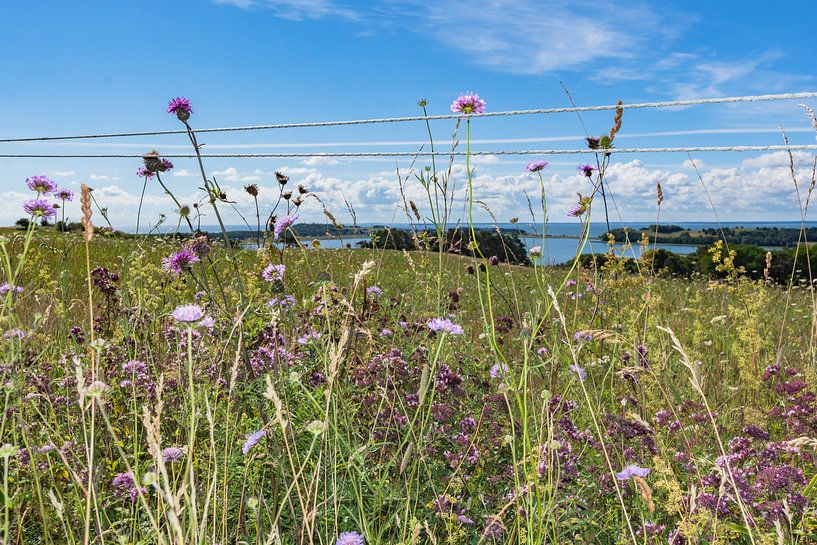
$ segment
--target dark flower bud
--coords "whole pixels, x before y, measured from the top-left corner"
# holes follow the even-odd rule
[[[591,137],[587,137],[586,139],[587,145],[589,149],[594,150],[599,149],[600,144],[600,140],[599,138]]]
[[[275,174],[276,178],[280,185],[285,185],[289,181],[289,177],[282,173],[276,170]]]
[[[257,197],[259,193],[259,189],[257,185],[258,184],[249,184],[244,187],[245,191],[250,195],[254,197]]]
[[[290,200],[290,199],[292,196],[292,192],[290,191],[283,193],[282,196],[285,200]]]
[[[308,189],[301,184],[298,186],[298,190],[301,195],[308,193]]]
[[[493,266],[497,266],[498,265],[500,261],[498,257],[494,255],[489,258],[489,264]]]
[[[471,264],[467,264],[465,267],[466,273],[469,274],[473,275],[475,272],[474,266]]]

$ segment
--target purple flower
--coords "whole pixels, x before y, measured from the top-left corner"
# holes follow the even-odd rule
[[[43,217],[48,218],[56,215],[56,208],[50,203],[43,199],[33,199],[25,202],[23,207],[26,213],[32,216]]]
[[[164,172],[168,171],[174,168],[174,164],[170,161],[166,159],[162,158],[161,161],[162,168],[160,169],[163,173]]]
[[[584,164],[577,167],[577,168],[583,175],[587,177],[591,177],[593,173],[593,171],[597,169],[596,168],[588,164]]]
[[[528,172],[538,172],[550,165],[547,161],[535,161],[527,164],[525,168]]]
[[[193,112],[190,102],[186,97],[177,97],[168,102],[167,113],[174,114],[182,121],[186,121]]]
[[[19,293],[23,291],[23,288],[19,286],[11,286],[7,281],[0,286],[0,295],[6,295],[11,291],[14,293]]]
[[[192,264],[200,262],[200,259],[197,255],[185,248],[169,256],[162,259],[162,267],[165,272],[178,275],[190,270]]]
[[[458,325],[453,323],[450,319],[444,318],[435,318],[427,322],[427,327],[433,331],[437,332],[446,333],[453,335],[460,335],[464,333],[463,329]]]
[[[489,372],[490,378],[498,378],[502,377],[508,373],[508,366],[504,363],[498,363],[493,365]]]
[[[637,476],[638,477],[643,478],[647,476],[650,472],[650,468],[642,468],[634,464],[630,464],[624,468],[621,472],[615,474],[615,477],[619,480],[625,481]]]
[[[362,535],[355,531],[351,531],[349,532],[344,532],[339,535],[334,545],[364,545],[364,539]]]
[[[57,190],[54,194],[55,198],[65,201],[72,201],[74,194],[72,191],[66,188],[62,188]]]
[[[291,214],[293,215],[288,215],[281,218],[275,223],[274,228],[274,238],[279,238],[279,236],[289,228],[296,222],[298,218],[298,214]]]
[[[29,189],[43,195],[49,194],[57,190],[57,183],[43,175],[28,177],[26,180]]]
[[[184,449],[177,447],[168,447],[162,450],[162,455],[163,461],[166,463],[170,462],[170,463],[178,461],[184,457]]]
[[[378,286],[371,286],[366,289],[366,293],[370,295],[374,295],[376,297],[380,297],[383,293],[382,289]]]
[[[246,439],[242,448],[242,454],[247,455],[252,448],[257,445],[260,440],[266,435],[266,430],[261,429],[246,436]]]
[[[197,305],[179,305],[171,314],[174,319],[180,322],[187,323],[197,322],[204,317],[204,311]]]
[[[541,246],[537,245],[530,248],[529,253],[530,256],[537,257],[541,256],[542,251]]]
[[[286,269],[285,265],[281,264],[269,264],[262,272],[262,276],[266,281],[271,282],[276,282],[283,281],[284,273]]]
[[[7,340],[15,338],[20,339],[24,339],[27,335],[25,331],[20,329],[10,329],[3,333],[3,338]]]
[[[578,203],[570,208],[567,213],[567,216],[572,217],[578,217],[582,215],[586,210],[586,206],[580,203]]]
[[[149,179],[153,178],[155,175],[155,173],[147,169],[147,168],[143,166],[138,168],[136,172],[137,176],[142,177]]]
[[[569,367],[571,373],[576,375],[582,383],[586,380],[586,373],[585,369],[576,364],[571,364]]]
[[[296,301],[293,295],[286,295],[282,297],[276,297],[272,299],[268,302],[268,305],[273,308],[277,307],[283,309],[287,309],[291,308],[295,305]]]
[[[135,502],[139,496],[140,492],[144,494],[147,492],[145,488],[137,487],[133,474],[126,472],[117,474],[112,480],[111,483],[114,489],[113,493],[115,497],[124,498],[128,498],[131,502]]]
[[[485,112],[486,102],[475,93],[468,93],[458,97],[457,99],[452,102],[450,109],[452,113],[460,113],[468,115],[473,114],[481,114]]]

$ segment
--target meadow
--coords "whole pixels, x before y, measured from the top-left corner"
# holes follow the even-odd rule
[[[817,429],[815,297],[811,284],[747,277],[724,240],[709,249],[719,277],[676,278],[657,268],[648,249],[628,268],[614,254],[595,266],[512,265],[500,254],[484,255],[475,232],[458,254],[445,250],[451,209],[445,167],[434,164],[417,176],[429,194],[426,220],[438,234],[418,237],[416,250],[323,250],[292,235],[299,207],[312,193],[292,189],[283,175],[254,191],[279,191],[281,208],[258,231],[258,249],[240,248],[220,234],[170,233],[155,237],[124,236],[93,226],[103,224],[89,188],[61,199],[82,199],[82,229],[61,231],[38,224],[58,214],[59,190],[45,177],[30,177],[29,224],[1,232],[3,412],[0,433],[3,544],[452,544],[546,543],[657,544],[805,544],[817,541]],[[571,216],[584,225],[603,208],[604,172],[622,115],[617,111],[610,134],[587,142],[597,162],[583,167],[594,191],[579,198]],[[230,203],[215,181],[203,175],[203,205],[216,213]],[[485,106],[472,96],[454,101],[469,143],[471,118]],[[171,165],[156,154],[145,154],[144,183],[158,183]],[[187,101],[176,100],[167,109],[185,125],[194,150],[199,150]],[[194,220],[195,212],[179,204],[178,225]],[[405,203],[407,216],[422,219],[415,203]],[[539,174],[547,165],[534,161],[528,170]],[[291,243],[281,249],[269,242],[284,239]]]

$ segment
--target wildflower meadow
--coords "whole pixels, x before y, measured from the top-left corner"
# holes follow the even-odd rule
[[[525,171],[541,183],[526,212],[541,226],[542,242],[512,260],[514,234],[475,224],[474,211],[492,211],[472,186],[471,146],[491,105],[474,92],[453,98],[451,128],[466,165],[464,220],[457,222],[448,159],[417,156],[414,178],[398,177],[397,184],[420,184],[428,202],[402,201],[411,251],[373,240],[368,248],[329,249],[299,233],[305,208],[319,209],[338,230],[344,203],[331,202],[281,173],[243,188],[256,204],[246,221],[249,237],[239,241],[224,224],[233,202],[216,177],[207,174],[195,111],[187,97],[174,98],[156,117],[183,131],[198,170],[201,200],[185,205],[175,194],[172,159],[147,149],[132,183],[162,189],[175,203],[161,229],[140,214],[134,233],[119,232],[107,222],[113,214],[87,183],[74,192],[37,173],[18,183],[31,197],[18,205],[26,221],[1,231],[2,412],[0,427],[2,482],[1,544],[243,544],[400,545],[435,544],[807,544],[817,542],[817,309],[806,239],[798,245],[788,282],[771,279],[772,254],[766,254],[764,269],[750,276],[726,237],[705,250],[714,272],[677,277],[662,266],[650,235],[626,242],[640,257],[627,259],[612,240],[596,259],[579,259],[590,239],[590,221],[607,221],[611,204],[605,175],[627,115],[621,103],[587,141],[587,154],[576,161],[582,184],[567,218],[581,229],[572,261],[545,267],[548,190],[546,157],[532,157]],[[65,204],[80,200],[81,223],[65,223]],[[804,218],[816,181],[800,180]],[[660,183],[651,197],[658,226],[664,195]],[[272,210],[259,205],[258,194],[276,195]],[[205,211],[218,227],[204,231],[199,218]],[[795,272],[807,269],[809,281],[795,281]]]

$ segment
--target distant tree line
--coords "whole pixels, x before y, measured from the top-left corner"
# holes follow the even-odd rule
[[[362,241],[357,244],[363,248],[402,250],[422,250],[439,251],[440,243],[436,232],[431,230],[411,231],[407,229],[391,228],[383,228],[371,230],[369,241]],[[498,233],[495,229],[475,229],[475,238],[479,251],[486,258],[497,257],[499,261],[513,264],[526,265],[532,264],[527,254],[527,250],[517,231]],[[471,229],[448,229],[443,246],[447,252],[470,256],[478,256],[479,254],[472,244]]]
[[[657,237],[655,224],[642,229],[617,228],[610,231],[617,242],[634,241],[639,240],[645,233],[652,242],[709,246],[725,237],[730,243],[739,244],[747,244],[771,247],[793,247],[804,240],[817,241],[817,227],[809,227],[804,229],[805,239],[802,238],[801,228],[769,227],[724,227],[723,232],[717,228],[706,228],[698,230],[688,230],[676,225],[657,225]],[[599,237],[603,241],[607,241],[607,232]]]

